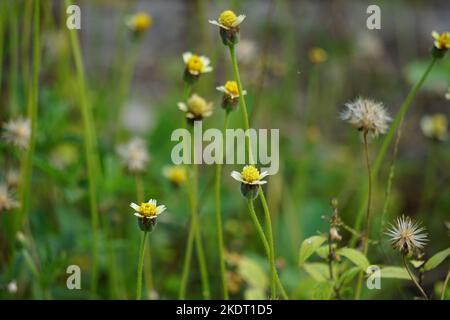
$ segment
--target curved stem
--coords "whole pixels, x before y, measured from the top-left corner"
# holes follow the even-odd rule
[[[417,93],[425,81],[432,69],[437,60],[434,56],[430,63],[420,79],[412,88],[408,94],[399,111],[391,125],[389,130],[384,139],[382,145],[378,154],[375,160],[372,173],[372,177],[376,178],[389,146],[397,129],[400,125],[405,115]],[[355,230],[359,231],[360,229],[364,211],[367,201],[368,196],[368,192],[366,192],[361,200],[361,204],[356,218],[355,225]],[[356,243],[357,238],[358,237],[354,236],[351,241],[351,247]]]
[[[220,275],[222,284],[223,296],[225,300],[229,299],[226,277],[226,273],[224,249],[223,230],[222,224],[221,203],[221,182],[222,162],[216,164],[215,185],[215,213],[217,229],[217,238],[219,251],[219,255]],[[229,112],[226,112],[225,116],[224,125],[222,132],[223,137],[225,136],[225,132],[227,128],[229,116]],[[223,149],[222,147],[220,158],[223,162]]]
[[[271,276],[271,285],[272,299],[275,299],[276,293],[275,288],[276,278],[277,270],[276,272],[275,259],[274,243],[273,239],[272,226],[270,214],[263,190],[261,186],[259,186],[259,192],[262,205],[265,216],[266,226],[267,231],[270,250],[270,255],[269,260],[270,258]]]
[[[367,257],[369,245],[370,223],[370,213],[372,193],[372,179],[370,159],[368,149],[368,145],[367,136],[368,132],[367,131],[363,134],[365,157],[367,166],[368,176],[368,188],[367,209],[365,223],[365,228],[364,235],[362,240],[363,248],[363,254]],[[355,296],[355,299],[358,300],[360,299],[362,286],[363,276],[364,274],[362,270],[359,274],[358,279]]]
[[[145,243],[147,235],[147,231],[144,231],[142,237],[141,243],[139,251],[139,257],[137,273],[136,295],[136,300],[140,300],[141,299],[142,287],[142,282],[143,264],[145,252]]]
[[[404,265],[411,279],[419,290],[425,299],[425,300],[429,300],[428,296],[427,295],[422,287],[417,281],[415,277],[410,270],[408,266],[407,259],[406,261],[406,256],[404,253],[402,256]]]

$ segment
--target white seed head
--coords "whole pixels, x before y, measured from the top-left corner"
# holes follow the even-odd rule
[[[357,98],[356,100],[345,104],[346,109],[342,111],[340,116],[342,120],[346,121],[359,130],[365,133],[369,133],[374,137],[387,132],[388,128],[388,123],[392,120],[382,103],[376,102],[369,99]]]
[[[28,148],[29,141],[31,134],[31,130],[30,121],[27,119],[19,117],[19,118],[9,121],[3,125],[3,129],[2,138],[10,144],[18,147],[24,149]]]
[[[416,252],[424,248],[428,240],[427,238],[427,234],[422,232],[426,229],[421,227],[420,223],[414,221],[409,217],[402,216],[397,218],[395,222],[391,227],[386,233],[390,238],[391,243],[393,247],[398,249],[405,254],[412,252]]]
[[[127,168],[130,172],[134,173],[138,173],[144,171],[148,162],[150,158],[145,141],[141,138],[135,137],[128,142],[117,147],[117,152],[122,162]]]

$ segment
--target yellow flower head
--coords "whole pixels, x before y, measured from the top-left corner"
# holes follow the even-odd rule
[[[317,47],[313,47],[315,48],[310,49],[309,54],[309,58],[311,62],[315,64],[319,64],[325,62],[327,59],[327,54],[325,50],[321,48]]]
[[[139,205],[135,204],[136,203],[131,203],[130,206],[132,208],[136,211],[134,215],[140,218],[154,219],[160,214],[166,210],[166,207],[163,205],[157,206],[157,201],[151,198],[148,202],[144,202]]]
[[[138,34],[140,34],[147,30],[147,29],[151,27],[152,23],[152,19],[147,13],[143,12],[139,12],[132,16],[131,16],[127,22],[128,27],[134,32]]]
[[[181,186],[186,180],[187,178],[187,174],[186,169],[182,166],[170,166],[172,167],[165,168],[163,172],[164,176],[172,183],[177,186]]]
[[[216,87],[217,90],[222,92],[227,96],[233,99],[238,98],[239,96],[239,91],[238,86],[236,81],[227,81],[224,86]],[[243,89],[243,95],[247,94],[246,93],[245,89],[244,91]]]
[[[438,49],[442,50],[446,50],[450,48],[450,33],[448,32],[444,32],[440,34],[438,32],[434,31],[432,33],[432,37],[435,39],[434,44],[434,46]]]
[[[197,76],[203,73],[211,72],[213,69],[210,65],[210,61],[207,57],[201,56],[187,52],[183,54],[183,60],[186,66],[186,70],[192,75]]]
[[[248,165],[243,168],[243,169],[241,173],[234,171],[230,175],[236,180],[241,182],[245,184],[253,185],[264,184],[268,182],[266,181],[261,180],[269,174],[265,172],[260,173],[258,169],[253,165]]]
[[[193,94],[187,101],[187,103],[179,102],[178,106],[180,110],[186,112],[186,116],[188,119],[192,119],[196,120],[208,117],[212,114],[212,104],[210,101],[209,103],[203,98],[196,94]]]
[[[226,10],[221,13],[218,19],[218,21],[214,20],[209,20],[209,23],[216,25],[222,28],[227,30],[232,29],[237,29],[241,23],[242,23],[245,18],[245,15],[241,15],[237,16],[234,12],[230,10]]]
[[[436,114],[431,116],[425,116],[422,118],[420,123],[423,134],[427,137],[433,139],[441,141],[446,141],[448,134],[448,124],[446,116],[443,114]]]

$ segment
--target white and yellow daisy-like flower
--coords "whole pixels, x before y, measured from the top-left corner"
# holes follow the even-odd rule
[[[420,123],[421,129],[424,135],[428,138],[434,139],[439,141],[443,141],[447,140],[448,136],[448,122],[446,116],[443,114],[434,114],[436,115],[426,116],[422,117]]]
[[[432,36],[434,39],[434,45],[437,49],[442,50],[448,50],[450,47],[450,33],[448,32],[444,32],[440,34],[438,32],[434,31],[432,32]]]
[[[135,173],[141,172],[145,170],[150,158],[146,144],[145,140],[138,137],[135,137],[128,142],[117,147],[117,152],[119,156],[121,161],[127,168],[130,172]]]
[[[217,90],[223,93],[227,96],[232,99],[235,99],[239,97],[239,93],[238,86],[236,81],[228,81],[224,84],[226,85],[216,87]],[[244,90],[242,91],[243,95],[245,95],[248,93]]]
[[[319,47],[314,47],[310,49],[308,53],[308,56],[310,60],[313,64],[320,64],[326,61],[328,56],[326,51],[323,49]]]
[[[3,125],[3,130],[2,137],[6,142],[10,144],[18,147],[22,149],[28,148],[30,138],[31,134],[31,127],[29,119],[24,118],[20,117],[9,121]]]
[[[210,65],[210,59],[205,56],[201,56],[194,54],[190,52],[185,52],[182,56],[184,62],[186,66],[186,71],[190,74],[194,76],[199,76],[200,74],[207,73],[213,71],[213,69]]]
[[[255,166],[251,165],[246,165],[243,169],[241,173],[234,171],[231,172],[231,176],[236,180],[244,184],[249,185],[261,185],[267,183],[267,181],[263,180],[262,179],[266,177],[269,173],[265,171],[260,173],[258,169]]]
[[[133,32],[137,34],[141,34],[151,27],[151,26],[153,22],[151,16],[144,12],[139,12],[127,18],[126,23],[127,27]]]
[[[346,109],[340,115],[341,119],[351,124],[352,126],[365,133],[371,133],[371,135],[375,137],[388,131],[388,123],[393,120],[388,114],[382,103],[377,102],[367,99],[359,98],[354,101],[345,104]]]
[[[241,15],[237,16],[234,12],[230,10],[226,10],[221,13],[217,21],[215,20],[209,20],[209,24],[210,23],[226,30],[229,30],[238,28],[239,26],[244,20],[246,16],[245,15]]]
[[[148,202],[144,202],[139,205],[135,203],[130,203],[130,207],[134,209],[135,211],[134,215],[139,218],[153,219],[157,218],[160,214],[166,210],[166,206],[162,205],[157,206],[157,201],[151,198]]]
[[[177,186],[181,186],[187,179],[187,171],[185,167],[180,165],[176,165],[178,166],[173,166],[165,167],[163,170],[163,174],[173,185]]]
[[[393,247],[398,249],[402,252],[406,254],[419,250],[424,248],[428,240],[427,238],[427,234],[422,232],[426,229],[420,226],[420,223],[413,221],[410,217],[400,216],[396,221],[386,233],[390,238],[391,243]]]
[[[200,120],[213,114],[212,102],[208,102],[203,98],[196,94],[193,94],[187,101],[186,103],[182,102],[178,102],[178,108],[182,111],[186,113],[186,117],[191,120]]]

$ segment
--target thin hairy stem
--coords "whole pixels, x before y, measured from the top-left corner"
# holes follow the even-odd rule
[[[441,300],[444,300],[445,298],[445,296],[447,288],[450,278],[450,268],[445,279],[442,290],[441,296]]]
[[[424,298],[426,299],[424,300],[429,300],[428,296],[427,295],[422,287],[418,282],[414,275],[412,273],[408,266],[408,265],[405,254],[402,254],[403,263],[411,279],[419,290]]]

